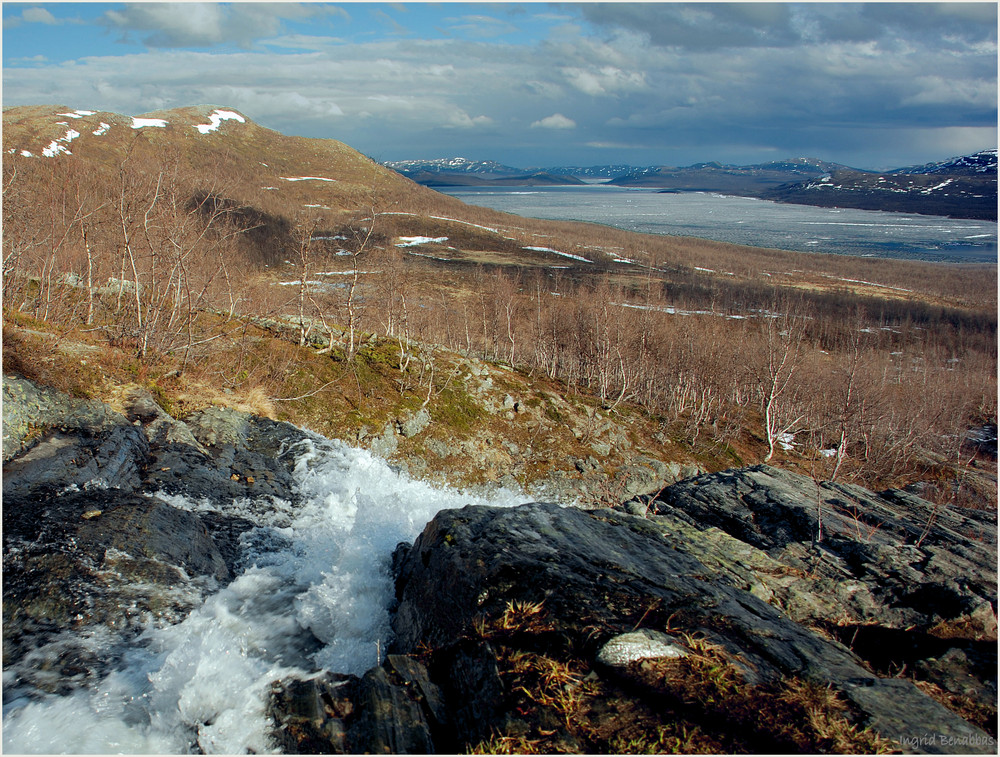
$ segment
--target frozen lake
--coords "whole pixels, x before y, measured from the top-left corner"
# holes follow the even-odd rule
[[[440,190],[467,203],[534,218],[596,222],[636,232],[697,237],[744,245],[801,251],[950,262],[997,263],[997,222],[952,219],[944,217],[795,205],[704,192],[664,193],[653,190],[589,185],[566,187],[457,187]]]

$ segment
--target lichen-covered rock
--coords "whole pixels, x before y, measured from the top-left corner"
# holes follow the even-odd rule
[[[950,623],[951,636],[996,640],[997,566],[996,513],[937,506],[906,492],[890,491],[879,494],[848,484],[816,482],[809,478],[765,465],[701,476],[672,485],[650,504],[651,520],[673,535],[700,541],[711,555],[706,563],[741,582],[797,620],[835,624],[864,623],[926,631]]]
[[[424,408],[421,409],[403,419],[399,420],[397,424],[401,435],[406,438],[415,436],[422,432],[430,424],[431,418],[429,412]]]
[[[2,393],[3,458],[5,463],[31,446],[32,440],[48,429],[81,430],[94,435],[107,432],[118,426],[127,425],[125,418],[101,401],[72,398],[63,393],[15,375],[4,375]]]

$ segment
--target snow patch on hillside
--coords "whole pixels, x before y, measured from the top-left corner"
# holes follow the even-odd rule
[[[167,127],[167,122],[163,119],[155,119],[132,117],[132,128],[137,129],[147,127]]]
[[[65,116],[77,119],[87,116],[94,115],[95,113],[94,111],[84,110],[77,110],[71,113],[59,113],[55,115],[61,116]]]
[[[527,246],[522,249],[542,252],[546,252],[567,258],[588,263],[593,263],[589,259],[572,254],[558,251],[550,248],[534,246]]]
[[[501,230],[494,228],[454,218],[429,215],[427,218],[452,222],[457,223],[491,232],[497,234],[501,234]],[[379,213],[379,215],[403,215],[407,216],[420,217],[418,213],[399,211],[387,211]],[[510,237],[504,237],[510,239]]]
[[[235,120],[241,123],[245,123],[244,117],[234,111],[222,110],[217,109],[209,116],[210,124],[200,124],[193,127],[198,129],[201,134],[206,134],[213,131],[217,131],[222,122],[226,120]]]
[[[405,247],[416,246],[424,244],[441,243],[448,241],[448,237],[442,237],[434,238],[419,236],[404,236],[399,238],[401,241],[394,246],[401,247]]]
[[[293,182],[314,180],[319,181],[334,182],[338,181],[336,179],[321,177],[305,176],[307,177],[281,177],[283,180]]]
[[[42,152],[45,157],[55,157],[61,153],[72,154],[70,150],[65,145],[80,136],[80,133],[70,128],[64,137],[58,139],[51,142]]]
[[[944,188],[953,183],[953,179],[950,178],[934,186],[926,188],[920,191],[924,194],[929,194],[933,192]]]
[[[101,127],[91,133],[96,136],[101,136],[107,133],[110,128],[110,124],[105,123],[101,121],[100,126]]]

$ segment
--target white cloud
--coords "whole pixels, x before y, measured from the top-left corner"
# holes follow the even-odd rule
[[[61,25],[83,25],[83,21],[77,17],[68,17],[58,18],[47,9],[36,6],[24,8],[20,15],[12,15],[4,18],[3,23],[4,28],[16,28],[25,24],[40,24],[48,26]]]
[[[480,126],[486,126],[492,124],[493,120],[487,116],[483,115],[471,117],[464,111],[460,110],[456,110],[448,117],[448,125],[460,128],[474,128]]]
[[[586,94],[595,96],[609,94],[640,91],[646,88],[645,73],[638,71],[626,71],[614,66],[603,66],[599,68],[582,68],[572,67],[564,68],[563,72],[568,82],[577,89]]]
[[[24,10],[21,15],[22,19],[26,22],[33,23],[40,23],[48,25],[55,25],[60,22],[53,16],[51,12],[43,8],[37,7],[32,7]]]
[[[530,128],[540,128],[561,130],[574,129],[577,125],[575,121],[559,113],[556,113],[552,115],[532,123]]]

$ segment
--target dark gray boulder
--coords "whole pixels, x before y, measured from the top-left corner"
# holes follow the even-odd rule
[[[16,376],[4,376],[3,561],[3,627],[5,687],[11,691],[65,691],[106,669],[120,650],[149,622],[178,623],[211,592],[230,580],[241,567],[246,544],[252,542],[257,553],[281,541],[248,516],[247,507],[233,513],[235,499],[258,494],[261,509],[269,508],[268,495],[295,502],[291,475],[295,446],[308,435],[292,426],[231,411],[209,410],[197,414],[190,425],[172,418],[143,389],[126,396],[124,416],[101,402],[73,398]],[[162,491],[208,502],[198,514],[148,494]],[[86,634],[100,634],[107,644],[87,645]]]
[[[307,433],[291,425],[226,408],[210,408],[190,414],[182,423],[159,415],[144,427],[150,435],[150,459],[145,485],[152,489],[158,488],[170,493],[179,493],[218,504],[240,497],[276,497],[294,501],[294,482],[291,475],[294,462],[296,445],[308,437]]]
[[[421,649],[451,650],[464,639],[474,637],[478,618],[500,617],[511,606],[543,604],[556,629],[581,656],[593,660],[606,640],[642,626],[701,634],[721,647],[739,669],[748,685],[763,685],[792,676],[837,690],[853,708],[859,724],[873,727],[884,736],[898,741],[916,733],[939,733],[941,743],[969,745],[967,750],[929,748],[925,751],[975,751],[974,746],[990,743],[987,735],[920,691],[911,681],[880,678],[848,648],[797,623],[698,557],[701,540],[690,546],[668,536],[662,525],[612,510],[585,511],[540,503],[505,509],[474,507],[438,513],[398,565],[397,597],[399,603],[394,623],[397,652],[414,654]],[[474,677],[468,687],[448,691],[452,707],[480,696],[484,686]],[[460,740],[472,745],[480,735],[476,730],[455,728]],[[492,707],[502,709],[503,694],[492,697]],[[493,723],[502,723],[503,712],[491,714]]]

